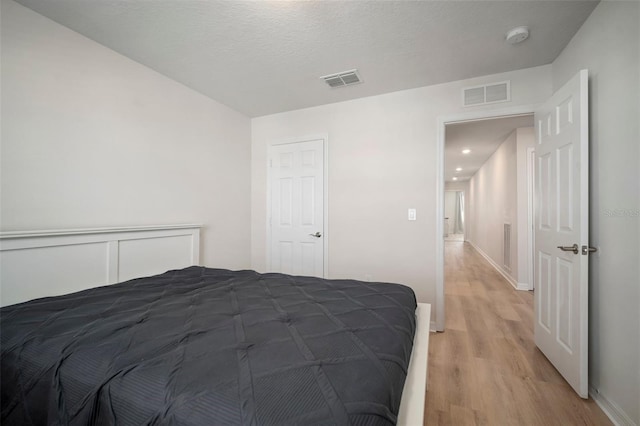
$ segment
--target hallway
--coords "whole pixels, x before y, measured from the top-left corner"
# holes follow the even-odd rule
[[[432,333],[430,339],[429,368],[429,386],[426,399],[425,425],[611,425],[609,419],[592,400],[581,400],[536,347],[533,340],[533,293],[514,290],[467,242],[445,242],[445,275],[446,331],[442,333]]]

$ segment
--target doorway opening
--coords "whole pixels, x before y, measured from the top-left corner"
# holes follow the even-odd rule
[[[533,217],[529,191],[530,185],[526,147],[519,162],[515,157],[516,148],[511,146],[509,154],[514,156],[513,173],[520,167],[524,179],[508,179],[495,172],[475,176],[481,167],[486,164],[517,128],[532,128],[534,106],[525,106],[508,109],[491,111],[481,111],[440,118],[438,122],[438,153],[437,234],[444,237],[438,239],[436,253],[436,308],[435,329],[443,332],[445,328],[444,262],[445,248],[452,224],[450,214],[445,211],[449,192],[462,194],[464,214],[463,233],[463,243],[473,245],[485,258],[494,259],[493,266],[513,278],[509,280],[514,287],[522,290],[529,289],[529,270],[534,269],[529,257],[531,240],[528,236]],[[508,208],[500,207],[498,203],[488,201],[499,192],[486,186],[489,174],[494,181],[510,185],[513,194],[520,183],[522,187],[521,200],[517,195],[511,197]],[[509,229],[514,237],[510,245],[513,251],[504,255],[504,229]],[[491,216],[493,228],[499,226],[499,233],[479,223]],[[527,278],[517,278],[517,264],[527,264],[522,269]],[[477,242],[481,240],[490,241],[491,248],[483,250]],[[504,259],[510,259],[515,274],[509,274],[509,265],[504,265]],[[526,236],[522,247],[517,237],[519,233]],[[485,140],[494,138],[493,145]],[[507,205],[504,196],[500,203]],[[517,220],[518,216],[524,214],[524,219]]]
[[[534,107],[519,107],[498,111],[485,111],[438,119],[437,166],[436,233],[442,232],[445,181],[444,176],[444,157],[447,126],[462,122],[481,121],[489,118],[506,117],[535,113],[536,128],[535,149],[535,232],[534,236],[535,270],[534,339],[536,345],[582,398],[588,398],[588,317],[589,253],[596,248],[589,248],[589,150],[588,70],[581,70],[541,105]],[[445,315],[443,270],[444,266],[444,239],[437,238],[436,251],[436,329],[443,332]],[[476,201],[476,187],[470,182],[469,200],[472,207]],[[504,236],[515,229],[504,220]],[[467,214],[467,225],[475,220],[474,214]],[[526,164],[532,163],[525,153],[522,161]],[[524,218],[518,225],[528,222]],[[526,229],[521,235],[529,234]],[[526,254],[528,250],[519,250]],[[504,210],[505,219],[508,211]],[[525,255],[527,261],[531,258]]]

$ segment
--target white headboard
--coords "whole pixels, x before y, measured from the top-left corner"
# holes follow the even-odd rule
[[[134,278],[162,273],[171,270],[199,264],[199,241],[201,224],[177,225],[61,230],[0,233],[0,307],[41,297],[54,296],[124,281]]]

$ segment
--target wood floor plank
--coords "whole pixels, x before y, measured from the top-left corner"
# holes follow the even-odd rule
[[[445,320],[448,329],[456,330],[467,331],[467,327],[465,321],[461,303],[459,298],[450,295],[446,295],[445,298],[447,308],[445,314]]]
[[[584,400],[579,397],[535,345],[533,334],[533,292],[515,290],[496,270],[467,243],[457,242],[445,242],[445,274],[446,332],[431,335],[429,357],[429,385],[425,402],[425,425],[526,425],[612,425],[610,421],[592,399]]]
[[[465,407],[458,406],[456,405],[452,405],[450,411],[452,424],[459,425],[477,425],[476,419],[475,412]]]

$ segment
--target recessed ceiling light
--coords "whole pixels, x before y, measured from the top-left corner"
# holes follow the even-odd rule
[[[461,151],[463,152],[461,153],[466,154],[468,154],[472,151],[469,149],[465,149]]]
[[[459,179],[456,177],[451,178],[455,181]]]
[[[462,171],[462,168],[459,167],[455,169],[457,172]]]

